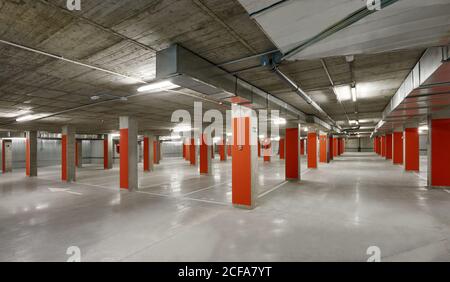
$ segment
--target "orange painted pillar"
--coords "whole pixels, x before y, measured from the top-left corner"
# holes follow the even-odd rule
[[[381,136],[381,155],[382,157],[386,157],[386,138],[385,136]]]
[[[211,172],[211,151],[208,144],[207,136],[203,134],[200,139],[201,143],[200,144],[199,152],[200,156],[199,157],[199,166],[200,174],[210,174]]]
[[[403,164],[403,132],[394,132],[393,135],[393,163],[396,164]]]
[[[279,143],[280,159],[283,160],[285,159],[285,139],[283,138],[281,139],[280,139]]]
[[[272,151],[272,145],[270,139],[265,139],[263,143],[263,150],[264,162],[269,162],[271,161]]]
[[[301,176],[301,170],[299,146],[301,144],[300,139],[300,130],[298,125],[291,125],[291,128],[286,128],[285,139],[286,154],[285,155],[285,176],[287,180],[300,180]]]
[[[386,158],[387,160],[391,160],[393,156],[392,157],[393,139],[392,134],[386,134]]]
[[[220,141],[219,146],[218,150],[219,148],[220,161],[226,161],[227,159],[227,155],[225,149],[226,151],[226,138],[222,138],[221,143]]]
[[[186,161],[189,161],[190,163],[190,146],[191,148],[190,143],[190,141],[188,140],[185,142],[187,143],[186,146]]]
[[[303,155],[301,156],[305,155],[305,140],[301,139],[303,140],[300,140],[300,155]]]
[[[320,162],[323,163],[328,163],[327,150],[327,139],[328,139],[327,135],[320,135],[319,139],[320,141]]]
[[[334,150],[333,137],[331,136],[329,137],[328,138],[328,145],[327,143],[328,149],[328,157],[330,161],[334,159],[334,152],[333,148]]]
[[[313,169],[317,168],[317,133],[308,133],[308,168],[312,168]]]
[[[144,142],[143,149],[143,168],[146,172],[150,171],[150,144],[149,146],[150,141],[149,137],[145,136],[143,142]],[[184,149],[183,151],[183,156],[184,154]]]
[[[339,153],[338,146],[338,140],[337,138],[333,138],[333,157],[337,157]]]
[[[120,119],[120,188],[129,190],[133,191],[138,189],[138,171],[137,130],[137,123],[136,119],[131,117],[125,116],[121,116]]]
[[[62,147],[61,166],[62,171],[61,172],[61,177],[62,181],[71,182],[76,180],[76,175],[75,152],[76,142],[75,137],[75,133],[73,128],[69,126],[64,126],[62,132],[62,138],[61,143]]]
[[[261,144],[259,138],[258,139],[258,158],[262,157],[261,156]]]
[[[377,137],[373,138],[373,150],[376,154],[377,150],[377,145],[376,138]]]
[[[37,176],[37,131],[27,131],[26,134],[26,176],[30,177],[34,177]]]
[[[257,135],[256,137],[257,127],[256,123],[249,117],[242,116],[233,118],[232,123],[234,141],[232,148],[232,202],[235,207],[254,208],[256,204],[256,183],[255,168],[258,162],[257,157]]]
[[[103,141],[103,153],[104,167],[105,171],[107,169],[109,169],[109,155],[108,151],[109,147],[108,140],[105,135],[105,137]]]
[[[406,127],[404,136],[405,156],[405,170],[408,171],[419,171],[419,139],[418,128],[407,128]]]
[[[195,139],[193,138],[191,139],[190,150],[190,164],[194,166],[196,165],[196,152]]]
[[[232,155],[232,146],[231,145],[227,145],[227,151],[228,157],[231,157]]]
[[[450,140],[450,119],[433,119],[429,121],[430,127],[430,147],[429,158],[428,185],[431,187],[450,187],[450,146],[449,148]]]

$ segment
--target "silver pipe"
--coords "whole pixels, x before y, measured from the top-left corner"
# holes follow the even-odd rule
[[[137,82],[146,84],[147,82],[141,79],[132,77],[122,74],[105,69],[77,61],[70,59],[65,58],[62,56],[57,55],[42,51],[22,45],[0,39],[0,43],[1,43],[18,48],[35,53],[53,58],[74,64],[92,69],[110,74],[124,78],[133,80]]]
[[[323,115],[335,126],[337,126],[335,121],[314,101],[313,101],[311,97],[307,94],[293,81],[286,75],[282,72],[281,72],[277,66],[273,66],[273,70],[278,76],[292,87],[296,93],[310,105]]]

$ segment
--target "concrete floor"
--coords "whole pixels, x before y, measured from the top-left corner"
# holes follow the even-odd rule
[[[140,175],[141,192],[131,193],[118,190],[118,168],[105,172],[100,166],[91,166],[78,170],[78,183],[66,184],[59,182],[59,167],[39,169],[39,178],[28,179],[22,170],[0,176],[0,261],[67,261],[66,249],[72,245],[81,248],[81,261],[367,261],[366,249],[371,246],[379,246],[383,261],[450,261],[450,194],[446,190],[425,190],[426,181],[414,173],[405,173],[402,168],[369,153],[348,153],[329,164],[323,165],[317,170],[307,170],[303,161],[303,181],[296,183],[284,181],[284,162],[276,160],[269,164],[260,161],[258,207],[251,211],[231,208],[231,163],[214,162],[214,176],[199,176],[196,169],[181,160],[164,160],[154,173]],[[52,190],[48,188],[63,188],[68,190]]]

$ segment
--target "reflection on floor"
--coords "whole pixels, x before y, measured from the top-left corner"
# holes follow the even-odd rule
[[[329,164],[321,164],[318,170],[307,170],[303,160],[303,180],[299,182],[284,182],[284,162],[279,160],[268,163],[259,162],[259,196],[257,208],[250,211],[231,208],[231,162],[222,163],[215,160],[213,176],[199,176],[197,170],[180,159],[164,160],[153,173],[140,173],[140,192],[132,193],[118,190],[118,168],[105,172],[101,167],[90,165],[78,170],[76,183],[64,184],[59,181],[60,172],[58,167],[39,169],[39,178],[27,179],[22,170],[0,176],[0,261],[67,261],[66,249],[72,246],[80,247],[82,261],[331,261],[367,261],[366,249],[371,246],[379,246],[384,261],[409,260],[413,261],[450,260],[450,194],[444,190],[427,190],[425,181],[416,174],[404,172],[403,168],[370,153],[348,153]]]

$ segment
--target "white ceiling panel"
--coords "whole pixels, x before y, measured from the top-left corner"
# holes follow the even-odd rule
[[[323,40],[307,48],[289,59],[293,60],[321,58],[335,56],[386,52],[396,50],[449,44],[450,20],[450,0],[401,0],[396,3],[367,17]],[[333,25],[364,6],[367,1],[357,0],[308,0],[304,1],[289,1],[262,14],[254,16],[256,20],[266,33],[283,53],[287,52]],[[250,0],[240,0],[241,4]]]

